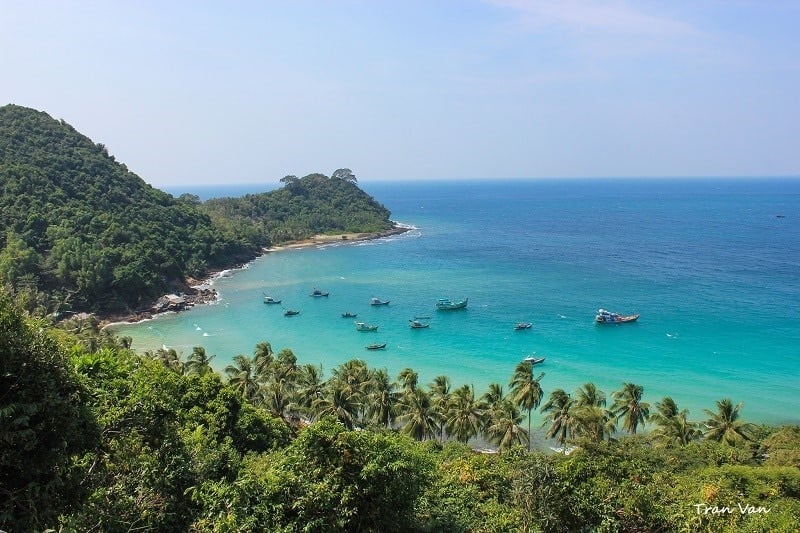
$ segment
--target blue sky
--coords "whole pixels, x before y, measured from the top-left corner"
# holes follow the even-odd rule
[[[176,1],[0,1],[0,104],[13,103],[43,110],[106,146],[119,160],[154,186],[231,183],[274,183],[287,174],[330,173],[337,168],[350,167],[361,181],[416,179],[575,177],[798,176],[800,167],[800,1],[697,0],[693,1],[484,0]]]

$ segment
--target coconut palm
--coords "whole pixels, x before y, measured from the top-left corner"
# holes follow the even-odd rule
[[[528,411],[528,435],[531,436],[531,416],[532,410],[538,407],[543,396],[543,391],[540,385],[540,381],[545,373],[540,373],[538,377],[533,378],[533,363],[524,361],[518,364],[513,375],[509,385],[511,389],[511,396],[512,400],[517,407]],[[528,438],[528,446],[529,452],[532,439]]]
[[[500,404],[504,400],[505,396],[502,385],[497,383],[490,383],[487,391],[481,397],[481,401],[488,412],[500,408]]]
[[[174,348],[169,348],[161,347],[154,353],[149,355],[155,360],[161,361],[164,366],[178,373],[183,373],[183,362],[181,361],[181,357]]]
[[[585,436],[596,441],[601,441],[607,436],[611,436],[616,430],[616,423],[613,413],[605,407],[606,403],[605,393],[597,388],[593,383],[589,382],[579,388],[576,393],[576,402],[570,414],[574,424],[572,431],[575,436]]]
[[[353,429],[356,424],[357,415],[361,407],[358,399],[352,389],[342,382],[333,380],[329,382],[324,395],[312,402],[311,409],[315,419],[320,419],[326,416],[331,416],[336,418],[349,429]]]
[[[398,380],[404,392],[413,392],[416,390],[418,382],[418,374],[413,369],[409,368],[404,368],[398,375]]]
[[[644,424],[649,414],[650,405],[646,402],[641,401],[644,389],[643,386],[630,383],[624,383],[622,390],[613,392],[614,403],[612,407],[612,411],[618,420],[623,417],[623,428],[631,434],[636,434],[637,429],[639,424]]]
[[[455,390],[452,395],[447,409],[446,420],[446,426],[448,434],[455,436],[458,441],[464,443],[468,443],[469,439],[478,435],[481,429],[483,422],[483,411],[480,402],[476,401],[473,387],[464,384],[463,386]]]
[[[429,392],[433,408],[436,414],[438,426],[438,433],[440,441],[444,441],[444,435],[445,423],[447,415],[447,411],[451,396],[450,391],[450,380],[448,376],[441,375],[434,378],[433,382],[429,385]]]
[[[429,395],[423,390],[417,388],[410,392],[405,393],[400,402],[400,414],[396,419],[403,424],[401,430],[402,433],[411,436],[417,440],[424,440],[432,436],[435,436],[437,427],[435,413],[432,407]]]
[[[697,424],[693,422],[688,421],[688,410],[679,410],[677,405],[671,397],[666,397],[661,401],[656,403],[657,412],[651,413],[648,420],[656,426],[650,434],[654,442],[665,445],[677,444],[678,445],[685,445],[694,440],[700,437],[702,433],[697,428]]]
[[[292,407],[303,413],[308,412],[314,400],[322,397],[323,393],[322,370],[321,366],[316,366],[312,364],[306,364],[298,367],[296,378],[296,400]]]
[[[270,342],[259,342],[254,349],[253,361],[255,372],[258,375],[263,377],[267,376],[274,361],[274,354]]]
[[[741,441],[749,441],[754,440],[755,436],[756,428],[753,424],[747,423],[739,419],[739,412],[744,404],[741,402],[734,406],[731,400],[726,398],[716,402],[717,408],[717,413],[704,409],[709,418],[704,424],[706,429],[703,434],[705,439],[712,440],[718,442],[724,442],[731,445]]]
[[[268,409],[271,413],[277,417],[286,418],[288,414],[289,408],[294,402],[296,394],[294,383],[281,378],[280,380],[272,380],[261,383],[258,393],[258,403]]]
[[[205,375],[214,371],[210,366],[210,362],[215,356],[208,357],[204,347],[200,346],[193,347],[193,349],[184,366],[184,372],[187,374]]]
[[[387,428],[391,426],[398,412],[398,405],[400,398],[400,394],[397,390],[396,383],[392,382],[386,370],[380,369],[371,372],[371,376],[368,391],[368,396],[367,417],[377,423]]]
[[[227,366],[224,370],[224,372],[228,379],[228,383],[236,390],[240,392],[244,398],[251,400],[255,399],[260,386],[255,372],[252,360],[246,355],[238,354],[233,359],[233,364]]]
[[[339,383],[348,388],[356,403],[366,409],[366,404],[365,400],[371,377],[368,367],[365,361],[357,359],[351,359],[333,370],[331,380]],[[363,422],[363,411],[358,411],[357,416],[358,422]]]
[[[555,389],[550,395],[547,402],[542,406],[541,411],[545,416],[543,426],[549,422],[550,424],[546,434],[548,438],[554,438],[563,447],[568,439],[573,433],[575,423],[571,414],[576,403],[574,399],[562,389]]]
[[[529,437],[528,433],[519,425],[523,418],[521,412],[513,402],[505,399],[500,405],[498,410],[493,413],[494,419],[487,427],[486,431],[486,435],[489,440],[498,446],[500,451],[508,449],[515,444],[527,444]]]

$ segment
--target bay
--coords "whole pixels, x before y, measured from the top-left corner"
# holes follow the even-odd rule
[[[591,380],[609,396],[626,381],[643,385],[651,406],[668,394],[697,421],[723,397],[744,402],[742,417],[749,421],[775,424],[800,422],[800,179],[683,179],[509,180],[364,183],[359,185],[392,211],[392,219],[415,227],[405,234],[385,239],[269,253],[214,283],[222,298],[219,303],[115,329],[116,333],[132,336],[137,352],[172,346],[186,357],[196,345],[216,355],[212,366],[221,371],[237,353],[252,354],[256,342],[269,341],[275,350],[290,348],[301,362],[321,365],[326,376],[339,364],[356,357],[395,376],[407,366],[419,372],[422,385],[445,373],[455,386],[471,383],[480,395],[492,381],[506,385],[517,362],[533,353],[547,360],[540,366],[545,396],[558,387],[570,392]],[[597,326],[592,320],[599,307],[642,316],[635,324]],[[435,311],[434,304],[441,297],[470,299],[465,311]],[[185,190],[205,198],[259,190],[221,186],[203,191]],[[358,320],[379,325],[377,333],[356,332],[353,320],[340,317],[343,311],[358,312]],[[430,328],[412,331],[407,320],[419,315],[430,316]],[[264,293],[283,300],[280,306],[262,304]],[[389,306],[369,306],[371,296],[390,300]],[[367,351],[366,344],[387,342],[385,351]],[[314,286],[331,293],[328,298],[311,298]],[[534,323],[530,330],[515,331],[513,325],[522,321]],[[282,306],[300,310],[298,317],[284,317]]]

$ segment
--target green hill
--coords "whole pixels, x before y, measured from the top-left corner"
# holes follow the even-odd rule
[[[0,224],[5,233],[0,236],[0,283],[16,292],[27,290],[35,294],[40,309],[100,312],[104,314],[133,311],[149,304],[157,297],[182,285],[187,277],[200,277],[212,270],[229,267],[253,258],[269,244],[338,230],[379,231],[391,227],[389,212],[356,186],[350,173],[332,179],[316,174],[302,178],[285,178],[285,188],[259,195],[201,203],[190,194],[178,198],[152,187],[109,154],[103,145],[90,140],[63,121],[55,120],[46,113],[15,105],[0,106]]]

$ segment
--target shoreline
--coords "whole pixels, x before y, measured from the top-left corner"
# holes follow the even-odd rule
[[[185,281],[187,288],[180,295],[183,306],[179,308],[166,308],[162,310],[151,309],[124,315],[110,315],[99,319],[101,329],[122,325],[134,324],[155,319],[160,316],[189,310],[197,305],[213,305],[219,301],[219,295],[213,287],[215,280],[229,275],[234,271],[247,268],[250,263],[267,254],[280,251],[301,249],[333,244],[347,244],[379,239],[402,234],[416,228],[412,226],[394,222],[394,226],[389,230],[381,232],[348,233],[332,234],[319,234],[309,238],[287,242],[267,248],[263,248],[260,254],[244,264],[220,270],[210,271],[208,275],[200,281],[189,277]],[[153,304],[166,299],[172,295],[164,295]]]

